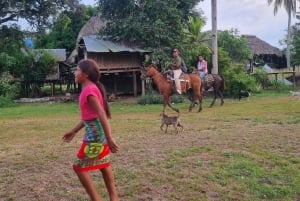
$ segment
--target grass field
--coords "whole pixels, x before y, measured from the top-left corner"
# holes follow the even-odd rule
[[[115,139],[120,144],[120,152],[111,155],[112,166],[115,173],[117,187],[121,201],[183,201],[228,200],[246,201],[265,200],[300,201],[300,101],[287,93],[255,96],[248,100],[241,100],[225,99],[225,104],[221,107],[218,99],[214,108],[208,108],[211,99],[205,99],[202,113],[187,112],[188,102],[176,105],[181,111],[181,121],[185,129],[176,134],[171,126],[166,134],[160,130],[160,117],[161,105],[137,105],[134,100],[119,101],[111,103],[113,117],[110,121]],[[62,143],[61,139],[64,132],[70,129],[78,122],[79,116],[77,103],[45,103],[43,104],[23,104],[12,107],[0,109],[0,200],[41,201],[78,201],[89,200],[71,167],[74,157],[80,145],[83,132],[78,133],[77,137],[69,144]],[[91,173],[104,200],[108,200],[103,181],[98,171]]]

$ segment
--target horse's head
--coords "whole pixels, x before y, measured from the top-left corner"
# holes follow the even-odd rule
[[[147,77],[151,77],[157,72],[158,72],[156,65],[153,63],[152,63],[147,67],[142,69],[141,72],[141,79],[143,80],[147,78]]]

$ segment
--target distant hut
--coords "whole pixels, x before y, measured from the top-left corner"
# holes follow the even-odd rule
[[[76,48],[72,53],[68,59],[68,62],[75,63],[82,59],[94,59],[98,63],[101,74],[101,81],[106,87],[108,94],[114,94],[116,95],[125,94],[137,96],[142,90],[142,83],[139,77],[145,54],[149,53],[149,51],[138,48],[125,45],[121,43],[116,43],[98,36],[100,29],[104,27],[105,23],[101,21],[101,20],[98,14],[90,19],[80,32],[77,39]]]
[[[253,35],[242,35],[242,37],[246,38],[248,41],[248,46],[251,52],[251,58],[249,59],[249,63],[250,71],[253,72],[253,65],[263,65],[267,63],[269,65],[274,68],[285,68],[287,67],[285,54],[283,54],[281,50],[273,46]]]

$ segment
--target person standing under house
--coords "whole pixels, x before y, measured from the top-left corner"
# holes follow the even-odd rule
[[[83,138],[82,144],[77,154],[77,158],[73,164],[73,168],[77,175],[81,183],[90,197],[91,201],[100,201],[101,199],[89,174],[89,171],[96,170],[101,170],[103,178],[110,197],[110,201],[119,201],[115,184],[113,171],[112,171],[108,157],[110,152],[115,153],[120,149],[112,137],[112,132],[108,120],[111,116],[105,89],[103,85],[99,82],[100,76],[98,65],[94,60],[86,59],[88,60],[81,60],[78,64],[75,74],[75,80],[77,83],[82,85],[82,90],[79,99],[79,103],[81,114],[81,121],[72,129],[64,134],[63,139],[64,142],[70,142],[75,137],[76,133],[84,127],[86,132]]]
[[[181,66],[182,68],[182,60],[180,56],[178,55],[180,54],[178,50],[178,49],[175,48],[172,52],[173,59],[170,65],[169,66],[172,70],[174,75],[174,79],[176,88],[178,94],[181,94],[181,86],[179,78],[182,73]]]

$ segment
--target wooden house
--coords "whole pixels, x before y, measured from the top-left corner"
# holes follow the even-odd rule
[[[260,65],[268,64],[273,67],[276,68],[285,68],[287,67],[286,58],[282,51],[276,47],[272,46],[266,42],[253,35],[242,35],[242,37],[246,38],[248,42],[248,46],[251,52],[251,56],[249,59],[248,69],[252,74],[253,70],[253,66]]]
[[[101,29],[105,26],[105,22],[101,21],[99,13],[90,19],[82,28],[78,35],[76,42],[76,47],[67,60],[67,62],[75,64],[82,59],[94,59],[99,65],[101,76],[101,82],[105,85],[108,95],[113,93],[116,95],[125,94],[137,96],[143,89],[140,77],[140,73],[145,54],[149,53],[149,51],[143,50],[136,47],[125,45],[121,43],[116,43],[99,37],[98,34]]]
[[[83,36],[79,42],[78,47],[78,60],[85,59],[92,59],[96,61],[99,66],[99,70],[101,74],[101,81],[105,86],[108,92],[108,93],[133,95],[135,96],[142,91],[142,82],[140,79],[140,73],[145,54],[149,53],[149,51],[133,47],[129,47],[125,45],[117,43],[112,42],[108,40],[103,39],[96,35],[90,35],[86,36]]]

